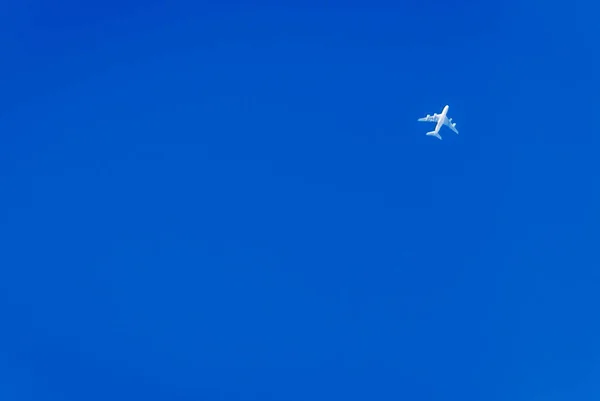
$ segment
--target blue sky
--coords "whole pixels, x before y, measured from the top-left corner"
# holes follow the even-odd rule
[[[160,2],[128,0],[95,2],[8,2],[1,6],[0,191],[0,398],[4,400],[437,400],[596,400],[600,397],[599,234],[598,138],[594,118],[600,104],[595,19],[599,5],[577,0],[562,5],[545,2],[422,2],[337,4]],[[415,120],[428,113],[438,112],[447,103],[461,135],[444,128],[442,141],[424,135],[431,127]]]

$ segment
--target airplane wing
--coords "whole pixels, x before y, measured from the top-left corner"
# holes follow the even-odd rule
[[[457,124],[452,122],[452,119],[447,119],[447,117],[444,123],[446,125],[454,132],[457,134],[459,134],[458,130],[455,127],[456,125]]]
[[[423,122],[437,122],[439,119],[440,118],[436,115],[427,115],[426,117],[420,118],[419,117],[418,121]]]

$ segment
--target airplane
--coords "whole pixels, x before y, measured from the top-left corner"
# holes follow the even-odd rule
[[[449,107],[447,104],[442,110],[441,114],[434,113],[432,116],[428,114],[426,117],[420,118],[419,117],[418,121],[423,122],[436,122],[436,126],[434,130],[426,133],[426,135],[430,136],[434,136],[441,140],[442,138],[438,133],[443,124],[447,126],[458,135],[458,130],[455,128],[456,124],[452,122],[452,118],[448,119],[447,114]]]

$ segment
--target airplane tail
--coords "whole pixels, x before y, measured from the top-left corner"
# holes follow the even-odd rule
[[[427,136],[434,136],[441,140],[442,140],[441,136],[435,131],[431,131],[426,133]]]

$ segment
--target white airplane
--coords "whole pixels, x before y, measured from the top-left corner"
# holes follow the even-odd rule
[[[458,130],[455,128],[456,124],[452,122],[452,118],[448,119],[447,114],[449,107],[450,106],[446,105],[440,114],[435,113],[432,116],[428,114],[426,117],[420,118],[419,117],[418,121],[423,122],[436,122],[436,126],[434,130],[426,133],[425,135],[434,136],[441,140],[441,136],[439,135],[439,131],[442,125],[446,125],[453,131],[458,135]]]

